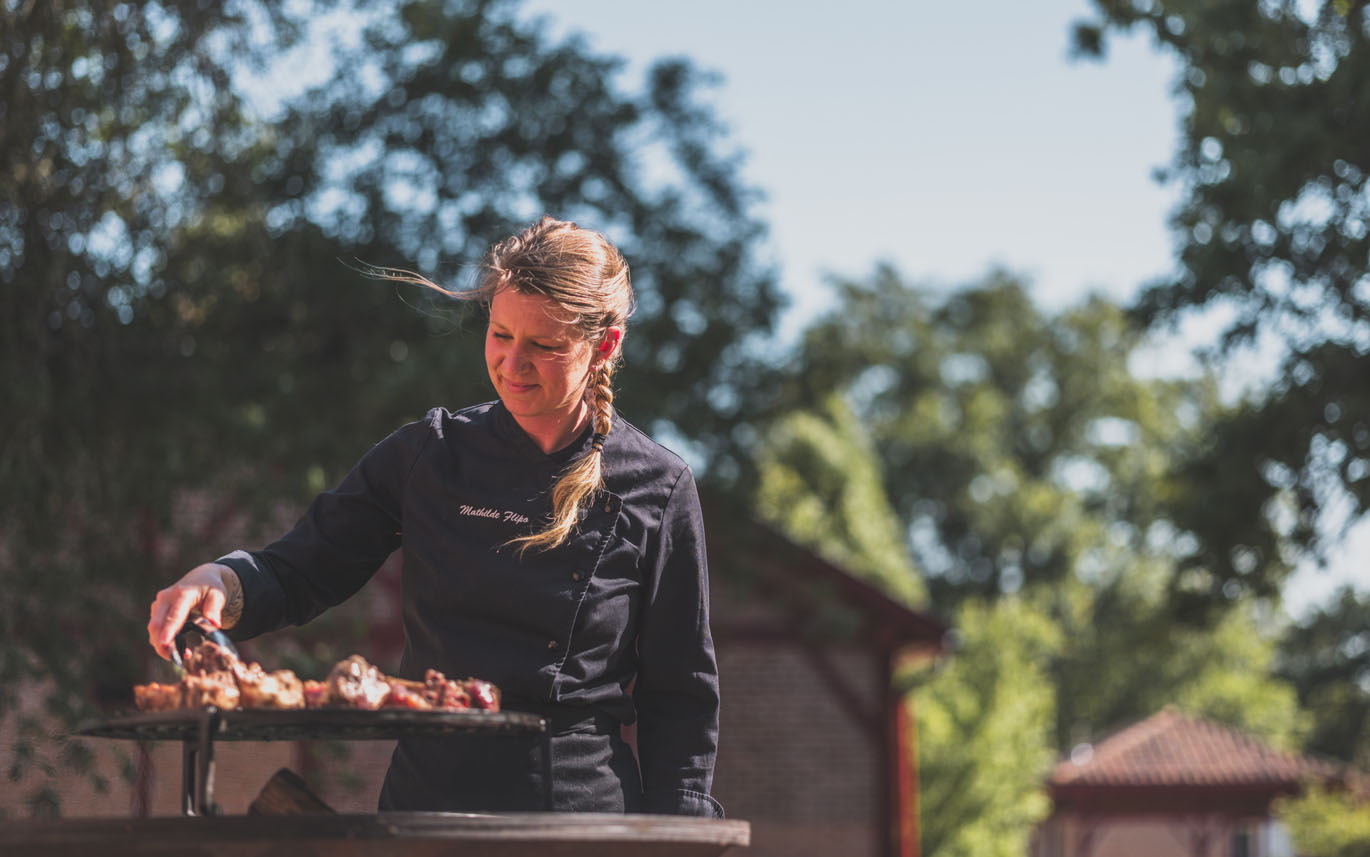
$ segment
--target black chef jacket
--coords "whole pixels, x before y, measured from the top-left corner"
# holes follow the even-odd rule
[[[598,495],[567,542],[551,551],[518,553],[506,543],[543,525],[550,512],[550,488],[568,463],[589,451],[590,429],[565,449],[545,455],[498,400],[453,412],[438,407],[375,445],[334,490],[320,494],[289,534],[258,552],[237,551],[219,560],[239,574],[245,597],[244,612],[231,634],[240,640],[310,619],[358,591],[394,549],[403,548],[403,623],[406,641],[400,672],[420,679],[427,668],[490,680],[502,689],[506,708],[554,712],[579,737],[553,741],[554,783],[609,777],[635,792],[638,771],[624,771],[622,752],[580,746],[587,731],[618,737],[618,726],[635,722],[642,792],[601,806],[559,797],[557,809],[599,809],[721,816],[721,807],[708,796],[716,750],[719,700],[716,665],[709,625],[705,544],[695,483],[686,463],[617,417],[603,449],[606,493]],[[386,794],[407,795],[442,789],[443,772],[479,763],[457,741],[401,739],[387,779]],[[392,809],[461,809],[461,799],[430,796],[423,806],[401,806],[415,799],[391,799]],[[471,779],[481,773],[468,770],[447,780]]]

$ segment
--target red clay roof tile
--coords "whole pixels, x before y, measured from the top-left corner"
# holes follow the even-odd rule
[[[1052,786],[1159,786],[1198,785],[1295,785],[1311,777],[1326,778],[1337,776],[1337,767],[1323,760],[1281,752],[1242,732],[1216,723],[1185,716],[1169,708],[1114,734],[1095,745],[1082,745],[1056,766],[1049,781]]]

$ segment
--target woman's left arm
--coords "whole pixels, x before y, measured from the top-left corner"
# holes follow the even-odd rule
[[[704,534],[697,491],[692,475],[687,467],[679,475],[666,505],[654,548],[648,555],[651,566],[639,634],[639,669],[634,689],[638,718],[637,736],[646,812],[723,817],[722,807],[709,796],[717,747],[719,711],[718,675],[709,622],[709,596]]]

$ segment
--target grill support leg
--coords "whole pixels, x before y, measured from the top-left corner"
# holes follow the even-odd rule
[[[183,740],[182,777],[182,814],[188,816],[219,815],[219,808],[213,803],[213,777],[214,773],[213,738],[219,724],[219,711],[213,707],[200,711],[195,738]]]
[[[182,814],[186,816],[193,816],[197,814],[195,802],[196,798],[196,741],[188,739],[182,742],[182,765],[181,808]]]
[[[552,758],[550,736],[550,724],[544,718],[541,722],[542,730],[540,738],[541,748],[542,777],[544,797],[544,808],[549,812],[553,810]]]

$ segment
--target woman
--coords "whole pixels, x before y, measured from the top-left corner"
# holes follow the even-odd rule
[[[723,816],[709,792],[716,747],[719,696],[709,621],[704,542],[695,482],[686,464],[614,414],[611,382],[633,300],[627,264],[605,237],[571,223],[545,219],[492,248],[474,295],[490,309],[484,356],[498,400],[452,412],[439,408],[376,444],[334,490],[319,495],[292,531],[260,552],[237,551],[195,569],[157,595],[150,609],[149,641],[163,658],[192,608],[241,639],[307,620],[358,591],[392,551],[402,547],[405,645],[400,675],[419,679],[427,668],[490,680],[501,688],[506,708],[546,715],[552,727],[553,805],[559,811],[640,812]],[[502,738],[446,736],[398,741],[380,798],[381,810],[516,811],[542,807],[536,743]],[[637,721],[637,759],[620,736],[621,725]],[[390,271],[388,276],[439,288],[423,279]]]

